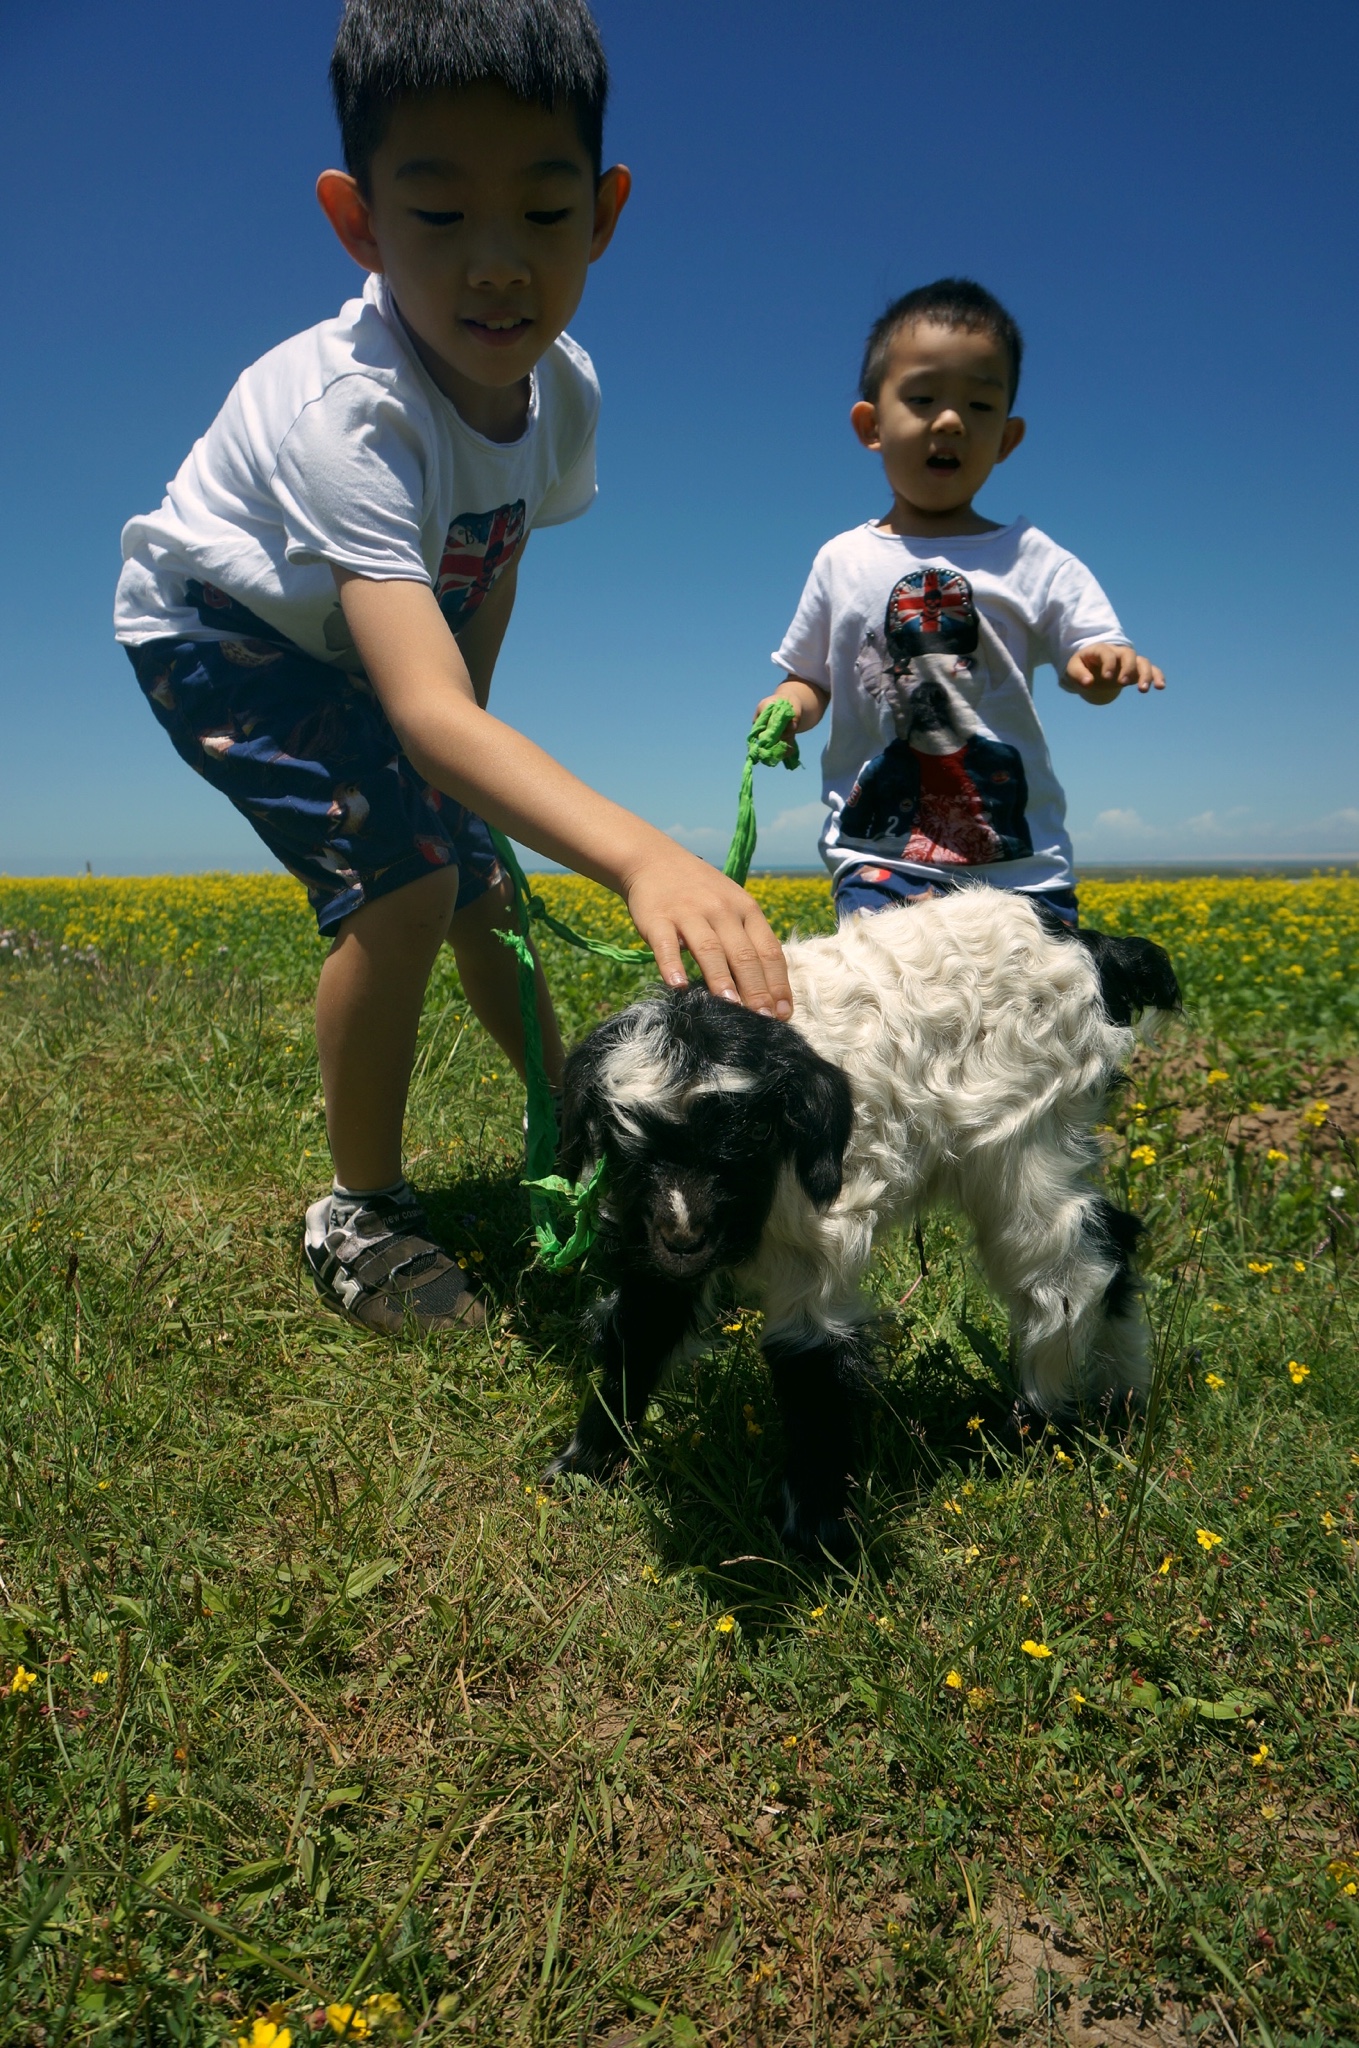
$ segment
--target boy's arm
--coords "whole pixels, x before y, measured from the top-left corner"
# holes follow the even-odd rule
[[[793,1005],[782,950],[757,905],[746,892],[637,817],[589,788],[523,735],[494,718],[479,705],[469,669],[428,585],[414,581],[375,581],[335,568],[341,605],[366,673],[409,759],[430,784],[476,809],[502,830],[619,893],[669,986],[685,985],[680,947],[688,947],[711,991],[765,1013],[789,1016]]]
[[[527,542],[526,536],[511,564],[500,574],[491,590],[466,625],[456,633],[456,643],[470,677],[477,705],[486,709],[495,666],[511,616],[517,590],[517,574]]]
[[[797,734],[811,729],[820,721],[830,701],[830,694],[818,684],[790,674],[776,690],[757,704],[756,715],[777,699],[786,699],[794,704],[797,714],[793,729]]]
[[[1125,687],[1135,686],[1142,695],[1153,689],[1165,689],[1163,672],[1127,644],[1092,642],[1083,646],[1071,657],[1060,680],[1064,688],[1097,705],[1110,703]]]

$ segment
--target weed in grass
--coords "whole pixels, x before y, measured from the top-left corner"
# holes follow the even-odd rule
[[[539,1491],[536,1475],[579,1402],[589,1284],[527,1267],[518,1097],[442,967],[427,1006],[412,1119],[411,1160],[443,1233],[493,1304],[484,1332],[384,1346],[324,1316],[301,1281],[299,1215],[327,1171],[308,1010],[317,949],[291,883],[3,884],[0,1013],[4,1065],[0,1533],[0,2039],[53,2043],[364,2041],[892,2043],[1032,2039],[1317,2042],[1359,2038],[1357,1769],[1359,1396],[1354,1369],[1354,884],[1339,881],[1086,890],[1091,922],[1162,936],[1182,967],[1194,1010],[1137,1064],[1105,1134],[1114,1193],[1147,1215],[1148,1298],[1159,1337],[1154,1411],[1128,1442],[1030,1437],[1006,1449],[1008,1333],[948,1217],[878,1259],[881,1367],[857,1504],[865,1544],[852,1570],[796,1566],[776,1545],[778,1422],[758,1357],[759,1315],[733,1302],[654,1408],[623,1486]],[[561,1006],[576,1033],[640,985],[628,970],[556,961]],[[763,884],[783,924],[827,925],[824,884]],[[600,893],[561,879],[553,907],[612,936],[619,913]]]

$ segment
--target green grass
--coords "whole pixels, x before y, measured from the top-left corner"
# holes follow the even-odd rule
[[[1348,1010],[1307,972],[1291,1006],[1251,995],[1249,898],[1215,893],[1201,1009],[1145,1056],[1111,1112],[1110,1183],[1148,1217],[1149,1299],[1164,1362],[1152,1425],[1126,1445],[1000,1450],[1007,1333],[950,1219],[877,1261],[881,1362],[858,1500],[865,1550],[853,1572],[793,1565],[774,1536],[780,1446],[751,1311],[731,1304],[705,1357],[667,1390],[623,1485],[539,1493],[536,1473],[569,1428],[589,1368],[580,1325],[590,1286],[527,1266],[518,1094],[442,968],[428,1003],[412,1117],[411,1165],[438,1223],[496,1308],[486,1332],[423,1344],[370,1341],[318,1310],[298,1267],[299,1214],[328,1171],[306,996],[317,953],[303,922],[257,921],[260,952],[236,946],[242,912],[202,908],[195,953],[157,933],[85,959],[26,944],[0,970],[4,1172],[0,1200],[0,1597],[0,2041],[217,2043],[270,2015],[300,2043],[325,2004],[354,2003],[374,2039],[493,2043],[836,2044],[1062,2039],[1322,2044],[1359,2039],[1359,1677],[1354,1150],[1337,1079],[1354,1073]],[[553,958],[571,1030],[629,995],[630,975]],[[1354,915],[1308,911],[1317,962]],[[1,884],[0,921],[41,930],[28,896]]]

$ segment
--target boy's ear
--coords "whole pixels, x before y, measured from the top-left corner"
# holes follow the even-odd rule
[[[612,238],[619,218],[632,190],[632,175],[628,168],[620,164],[604,170],[596,190],[594,220],[589,259],[593,263],[603,254]]]
[[[316,191],[317,199],[346,252],[365,269],[379,273],[384,267],[373,231],[370,209],[355,179],[347,173],[328,169],[318,176]]]
[[[865,449],[876,451],[880,446],[880,441],[876,406],[869,401],[860,399],[851,407],[850,421],[857,438]]]
[[[1002,463],[1022,443],[1026,433],[1026,421],[1021,417],[1010,415],[1005,423],[996,460]]]

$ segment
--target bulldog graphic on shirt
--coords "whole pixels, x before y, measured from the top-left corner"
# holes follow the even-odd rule
[[[987,691],[1008,673],[1005,654],[988,622],[977,611],[967,578],[951,568],[926,568],[902,576],[889,594],[882,630],[867,632],[854,667],[865,692],[888,711],[897,736],[861,769],[840,817],[840,837],[873,842],[900,840],[899,858],[935,865],[978,866],[1029,855],[1034,850],[1026,815],[1029,791],[1019,750],[988,733],[981,707]]]

